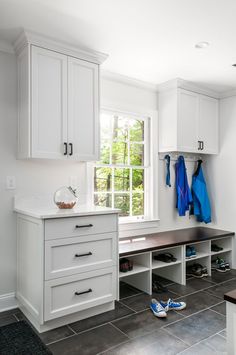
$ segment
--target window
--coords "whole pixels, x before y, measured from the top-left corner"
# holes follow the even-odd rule
[[[124,221],[132,220],[145,219],[149,214],[149,205],[148,201],[150,165],[150,133],[149,135],[150,125],[149,118],[122,114],[114,114],[108,111],[102,113],[100,118],[101,130],[101,146],[100,161],[95,164],[94,171],[94,201],[95,205],[121,209],[120,216]]]

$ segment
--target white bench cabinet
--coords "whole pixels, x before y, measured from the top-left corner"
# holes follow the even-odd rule
[[[80,215],[66,217],[62,215],[58,218],[35,218],[18,209],[17,218],[17,287],[16,296],[19,303],[19,307],[39,332],[45,331],[72,322],[114,309],[114,302],[117,298],[118,270],[118,215],[116,210],[105,209],[98,214]]]

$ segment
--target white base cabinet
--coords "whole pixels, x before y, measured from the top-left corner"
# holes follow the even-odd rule
[[[219,154],[219,136],[218,103],[218,99],[205,95],[178,87],[159,91],[159,152],[185,152],[203,154]]]
[[[76,217],[65,217],[47,220],[34,218],[17,213],[17,290],[16,294],[20,307],[39,332],[44,331],[109,310],[114,309],[114,302],[117,297],[118,269],[118,217],[117,213],[105,215],[95,215]]]

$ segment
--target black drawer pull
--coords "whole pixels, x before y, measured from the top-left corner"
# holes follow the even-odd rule
[[[76,225],[75,227],[76,229],[81,228],[93,227],[93,224],[88,224],[86,225]]]
[[[75,257],[81,257],[88,256],[92,255],[92,252],[87,252],[89,253],[79,254],[75,254]]]
[[[92,289],[91,288],[85,291],[79,292],[75,292],[76,297],[77,296],[85,294],[92,292]]]

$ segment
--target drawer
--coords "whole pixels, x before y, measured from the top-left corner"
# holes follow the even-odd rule
[[[91,235],[117,231],[117,217],[116,213],[111,215],[106,215],[78,217],[70,217],[64,218],[50,219],[45,221],[45,239],[48,240],[60,238],[80,236],[87,235]]]
[[[47,280],[59,277],[69,276],[78,273],[104,268],[114,266],[117,262],[118,255],[117,238],[117,233],[106,233],[90,236],[85,236],[52,240],[45,241],[45,279]]]
[[[106,303],[115,300],[116,296],[116,268],[113,267],[72,276],[48,281],[45,282],[44,309],[44,320],[46,321],[70,314]]]

